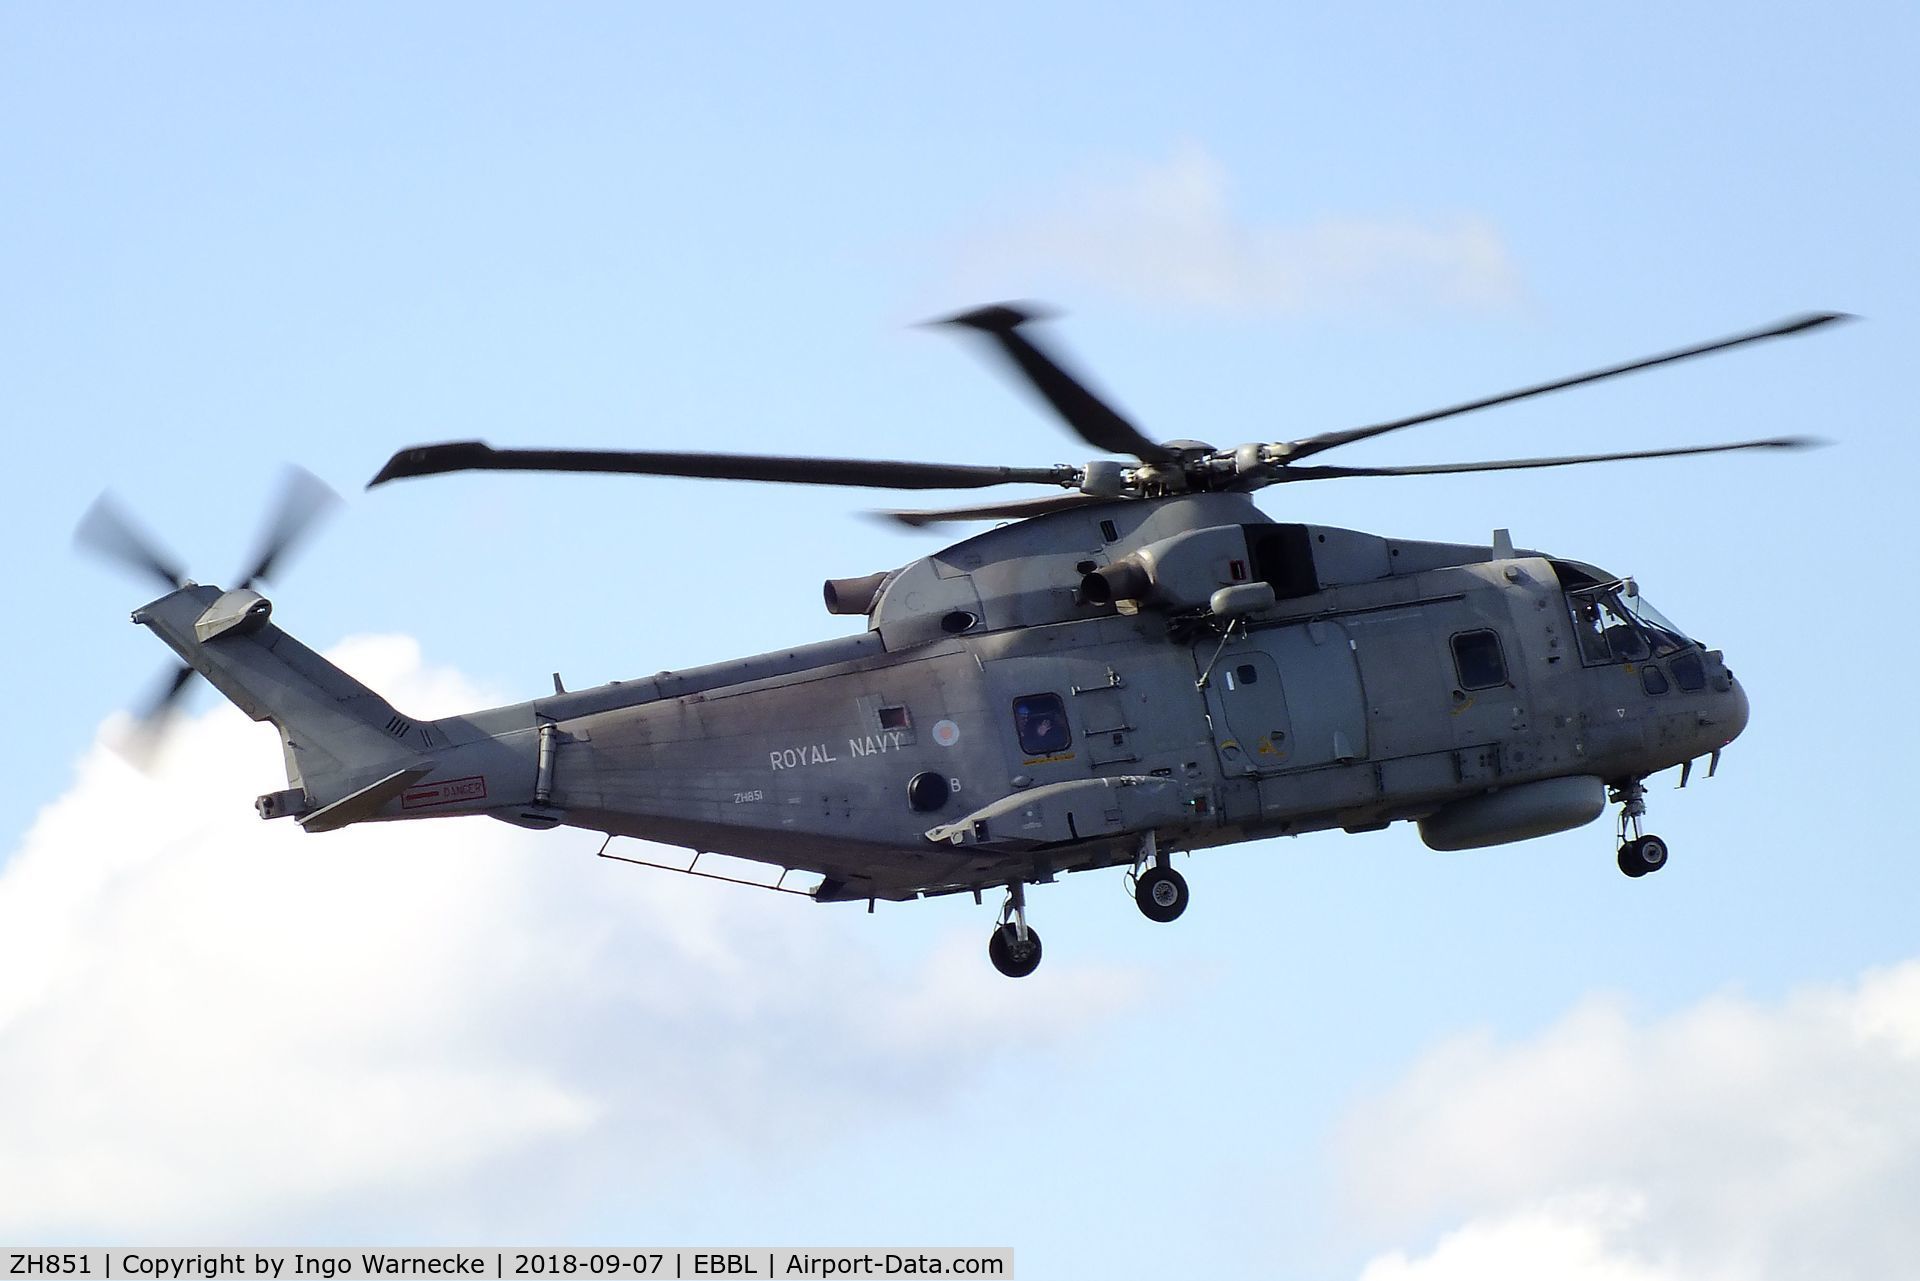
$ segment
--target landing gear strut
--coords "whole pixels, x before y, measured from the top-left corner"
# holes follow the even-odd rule
[[[1619,822],[1619,847],[1616,861],[1621,872],[1630,877],[1637,878],[1664,867],[1668,858],[1668,846],[1660,837],[1642,833],[1641,820],[1645,813],[1645,789],[1639,779],[1614,786],[1610,799],[1622,806]]]
[[[999,972],[1010,978],[1024,978],[1036,970],[1043,955],[1040,936],[1026,924],[1024,912],[1025,905],[1024,884],[1016,880],[1008,885],[1008,897],[1002,909],[1000,921],[990,937],[988,949],[990,960]]]
[[[1155,834],[1150,830],[1143,836],[1131,877],[1137,906],[1148,919],[1163,923],[1173,921],[1185,911],[1191,898],[1185,878],[1169,866],[1168,856],[1157,849]]]

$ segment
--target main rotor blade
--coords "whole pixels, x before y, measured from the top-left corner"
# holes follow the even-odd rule
[[[1816,447],[1826,442],[1806,437],[1782,437],[1732,443],[1586,455],[1381,467],[1345,467],[1336,465],[1276,466],[1271,477],[1261,483],[1273,483],[1332,478],[1450,474],[1552,467],[1589,463],[1719,453],[1759,449],[1802,449]]]
[[[1314,435],[1291,443],[1289,458],[1302,459],[1332,448],[1405,428],[1510,402],[1721,351],[1758,341],[1801,333],[1839,320],[1852,319],[1847,313],[1823,312],[1799,316],[1769,327],[1558,380],[1546,382],[1433,411],[1363,427]]]
[[[395,479],[474,470],[537,471],[635,474],[902,489],[975,488],[1009,483],[1078,484],[1077,470],[1070,467],[1032,468],[935,464],[901,461],[700,453],[588,450],[495,449],[480,441],[428,445],[398,451],[369,483],[369,488]]]
[[[257,580],[270,576],[274,567],[340,499],[334,491],[310,472],[296,466],[289,466],[283,480],[281,494],[257,555],[251,567],[238,584],[242,588],[251,588]]]
[[[1013,305],[1003,304],[979,308],[932,322],[974,329],[993,340],[1077,435],[1108,454],[1127,454],[1148,462],[1169,461],[1173,456],[1167,449],[1152,440],[1070,374],[1056,360],[1019,331],[1021,326],[1038,317],[1036,313]]]
[[[104,557],[143,572],[163,582],[169,592],[186,582],[184,571],[168,556],[159,550],[157,541],[141,529],[128,517],[109,493],[102,493],[83,516],[75,530],[74,543]]]
[[[1075,493],[997,503],[930,510],[904,510],[878,511],[872,515],[914,528],[952,522],[995,519],[1018,519],[1116,500]]]

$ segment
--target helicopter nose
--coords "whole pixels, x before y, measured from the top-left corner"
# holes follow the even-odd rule
[[[1725,688],[1720,695],[1718,713],[1714,718],[1717,736],[1722,740],[1722,745],[1731,742],[1743,732],[1749,722],[1750,706],[1746,693],[1740,683],[1727,671]]]

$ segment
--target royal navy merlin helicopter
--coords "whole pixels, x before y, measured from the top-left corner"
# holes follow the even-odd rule
[[[1748,723],[1748,699],[1722,658],[1652,608],[1633,580],[1577,560],[1514,547],[1502,530],[1485,547],[1425,542],[1268,518],[1250,496],[1266,486],[1308,480],[1484,471],[1808,445],[1799,437],[1595,455],[1395,467],[1310,464],[1325,451],[1422,423],[1822,326],[1832,312],[1372,426],[1231,448],[1148,437],[1033,339],[1031,310],[1002,304],[949,319],[987,338],[1080,438],[1111,458],[1047,469],[714,454],[512,449],[465,441],[402,449],[369,484],[478,469],[607,472],[908,489],[1045,484],[1067,493],[891,516],[912,526],[965,519],[1010,521],[895,569],[824,583],[827,611],[867,621],[858,634],[650,677],[546,696],[432,721],[407,715],[280,629],[255,587],[319,507],[311,487],[296,487],[255,566],[234,590],[191,583],[106,507],[83,524],[84,539],[165,579],[168,592],[132,613],[184,660],[159,702],[169,707],[194,672],[282,736],[289,788],[257,798],[258,814],[324,833],[362,822],[482,815],[534,829],[570,826],[750,860],[819,877],[810,897],[826,903],[1005,891],[988,954],[1002,974],[1025,977],[1041,961],[1041,938],[1026,917],[1026,889],[1074,871],[1127,867],[1140,911],[1157,922],[1180,917],[1190,895],[1169,854],[1324,828],[1360,833],[1411,820],[1432,849],[1463,850],[1564,832],[1619,806],[1617,866],[1637,878],[1666,864],[1666,843],[1642,829],[1648,775],[1718,756]]]

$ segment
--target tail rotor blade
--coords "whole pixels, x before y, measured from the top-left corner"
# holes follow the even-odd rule
[[[167,590],[174,590],[186,581],[184,572],[172,558],[161,551],[156,540],[131,520],[110,493],[102,493],[85,513],[75,531],[75,544],[105,558],[144,573],[163,583]]]
[[[242,588],[252,587],[257,580],[268,577],[283,557],[290,552],[340,499],[331,488],[305,469],[294,466],[287,469],[279,498],[258,555],[239,583]]]
[[[183,663],[171,671],[122,733],[115,736],[108,744],[129,764],[144,773],[151,773],[156,762],[159,750],[168,735],[182,698],[195,672]]]
[[[137,717],[140,722],[151,729],[157,729],[170,717],[177,707],[195,673],[193,668],[180,663],[170,674]]]
[[[139,529],[108,494],[103,494],[83,517],[74,535],[77,544],[163,581],[169,591],[188,586],[190,581],[171,559],[158,550],[155,541]],[[263,538],[261,549],[239,586],[250,587],[269,572],[308,532],[328,508],[340,501],[331,489],[304,469],[289,467]],[[128,732],[112,745],[137,768],[148,769],[196,673],[193,667],[181,663],[170,670],[135,712]]]

